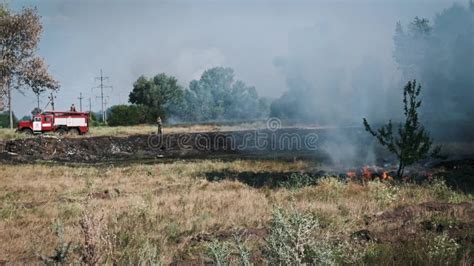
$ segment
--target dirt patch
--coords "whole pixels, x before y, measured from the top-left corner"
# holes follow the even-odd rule
[[[309,136],[316,136],[316,131],[312,129],[280,129],[275,131],[270,130],[222,132],[192,133],[157,135],[136,135],[125,137],[108,136],[104,137],[96,137],[64,138],[44,136],[0,142],[0,160],[14,162],[49,161],[76,162],[98,162],[122,160],[133,160],[171,158],[202,158],[231,156],[235,157],[246,156],[261,156],[268,155],[271,150],[271,156],[286,156],[291,157],[308,154],[315,156],[315,144],[302,143],[303,140],[308,140]],[[322,131],[317,134],[327,134]],[[317,138],[312,140],[316,142]]]
[[[329,139],[342,135],[351,140],[357,139],[362,148],[370,139],[360,128],[332,129],[283,128],[275,130],[251,130],[220,132],[211,132],[168,134],[162,136],[154,135],[135,135],[126,137],[110,136],[94,137],[64,138],[44,136],[0,142],[0,160],[15,162],[48,161],[75,162],[93,162],[116,161],[175,158],[222,158],[229,157],[236,158],[256,156],[260,157],[295,159],[302,158],[328,157],[326,152],[321,149]],[[361,153],[367,153],[366,149],[361,149]]]
[[[91,192],[88,196],[94,199],[110,199],[118,197],[121,195],[121,191],[119,189],[115,188],[113,189],[106,189],[102,191]]]
[[[230,230],[220,231],[212,233],[205,233],[199,234],[193,237],[191,241],[198,242],[209,242],[215,239],[220,240],[231,240],[234,234],[238,235],[245,239],[252,237],[260,239],[263,239],[269,235],[268,229],[264,228],[244,228],[246,229],[234,230]]]

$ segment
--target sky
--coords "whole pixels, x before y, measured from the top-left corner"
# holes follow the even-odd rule
[[[310,50],[314,43],[330,43],[311,54],[315,61],[329,60],[327,54],[349,69],[356,68],[367,56],[377,61],[383,73],[385,85],[396,84],[399,74],[392,57],[394,31],[396,22],[408,23],[416,16],[432,19],[437,13],[459,1],[445,0],[319,0],[312,1],[294,0],[192,0],[156,1],[134,0],[9,0],[9,6],[17,11],[24,7],[36,7],[41,16],[44,28],[38,54],[46,60],[50,72],[62,85],[56,96],[56,110],[66,110],[73,103],[79,108],[79,95],[83,95],[83,110],[88,111],[90,98],[93,111],[100,111],[100,90],[96,88],[99,84],[95,78],[99,76],[101,68],[108,79],[105,84],[114,87],[103,92],[108,96],[108,106],[126,103],[134,82],[140,75],[151,76],[160,73],[176,76],[180,85],[186,88],[191,80],[198,79],[204,70],[217,66],[233,67],[236,77],[249,85],[255,86],[260,95],[273,99],[280,97],[288,88],[285,75],[275,62],[279,58],[291,56],[295,50]],[[13,109],[17,117],[27,116],[36,105],[36,99],[30,91],[13,94]],[[41,100],[41,109],[48,103],[46,93]],[[314,28],[318,29],[317,36],[311,33]],[[299,41],[291,41],[296,35]],[[304,52],[296,56],[306,56]]]

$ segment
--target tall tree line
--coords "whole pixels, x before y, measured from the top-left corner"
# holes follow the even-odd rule
[[[109,125],[117,125],[148,123],[153,123],[158,116],[169,121],[180,122],[238,121],[261,119],[268,116],[269,101],[259,96],[255,88],[247,85],[242,81],[235,79],[234,69],[222,67],[215,67],[205,71],[199,80],[193,80],[186,89],[180,86],[176,78],[162,73],[150,78],[142,76],[137,79],[129,96],[129,101],[132,105],[113,106],[109,111]]]

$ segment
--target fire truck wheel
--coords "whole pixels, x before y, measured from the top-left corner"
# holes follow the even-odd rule
[[[71,135],[80,135],[80,133],[79,129],[75,128],[71,128],[70,130],[69,128],[68,134]]]
[[[67,133],[67,130],[64,128],[58,128],[55,132],[60,135],[63,135]]]
[[[21,132],[26,135],[33,135],[33,131],[31,129],[27,128],[25,130],[24,128]]]

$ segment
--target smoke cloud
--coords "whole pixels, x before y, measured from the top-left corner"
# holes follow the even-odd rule
[[[391,115],[391,108],[387,101],[390,94],[400,88],[402,74],[393,58],[393,37],[397,20],[407,24],[416,16],[432,18],[439,12],[453,4],[452,0],[380,1],[371,0],[349,1],[282,1],[238,1],[234,0],[218,1],[104,1],[69,1],[49,0],[40,2],[23,0],[12,2],[13,9],[35,5],[43,17],[44,29],[40,52],[50,67],[51,72],[61,83],[62,87],[57,97],[57,109],[67,109],[71,103],[79,104],[77,98],[82,91],[86,98],[82,108],[87,109],[87,98],[91,97],[93,110],[98,110],[100,105],[96,97],[94,77],[103,69],[114,89],[108,92],[110,105],[126,102],[133,83],[141,75],[151,76],[163,72],[177,77],[182,87],[187,87],[190,81],[199,77],[208,68],[218,66],[232,67],[236,72],[236,78],[257,89],[259,95],[277,100],[284,94],[283,101],[294,98],[299,103],[293,111],[298,118],[309,118],[318,123],[360,123],[360,117],[367,116],[381,119]],[[14,109],[18,116],[28,114],[34,106],[34,98],[30,93],[14,95]],[[46,104],[46,94],[41,101]]]

